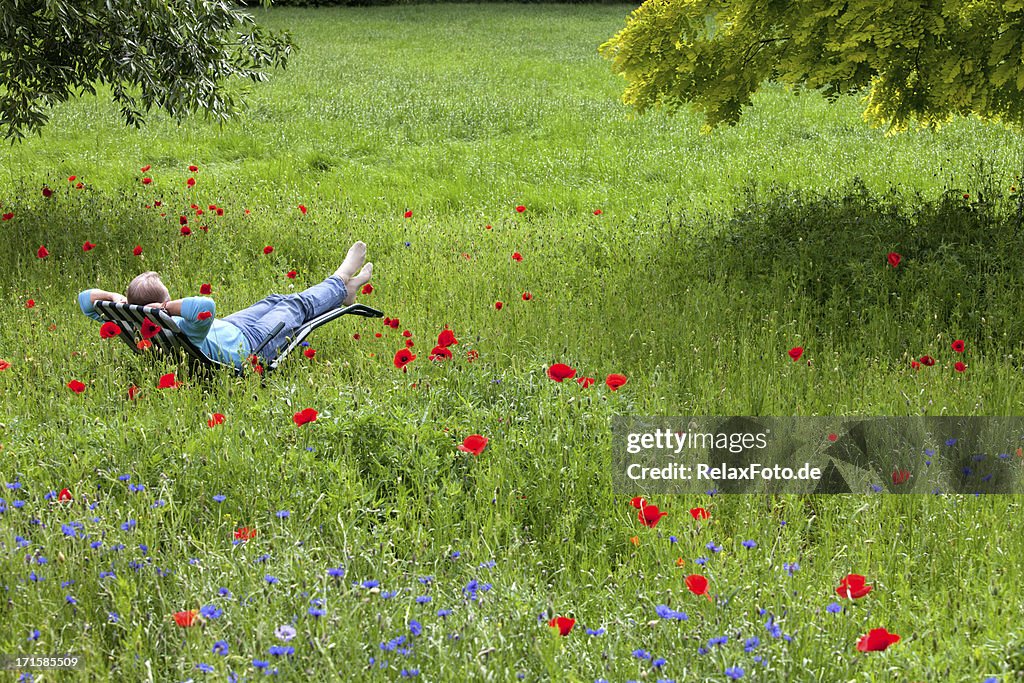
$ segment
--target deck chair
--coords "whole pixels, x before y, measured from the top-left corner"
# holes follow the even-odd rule
[[[150,340],[158,353],[174,356],[184,354],[192,364],[205,370],[230,368],[240,375],[243,371],[230,364],[209,357],[183,334],[170,315],[158,308],[99,300],[93,306],[104,320],[116,323],[121,330],[120,339],[136,354],[142,354],[143,350],[138,347],[138,342],[142,339],[141,330],[145,319],[161,329]],[[324,324],[344,315],[351,314],[363,317],[384,317],[382,312],[362,304],[354,304],[349,306],[334,309],[308,322],[286,339],[285,346],[268,366],[267,370],[276,370],[282,360],[314,330]],[[251,351],[254,356],[260,355],[271,340],[278,336],[284,327],[284,323],[279,323],[256,349]]]

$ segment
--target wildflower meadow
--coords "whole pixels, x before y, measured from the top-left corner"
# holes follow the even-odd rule
[[[286,681],[1017,681],[1024,677],[1024,530],[1020,500],[1012,495],[899,495],[945,443],[904,454],[891,489],[842,495],[618,495],[612,489],[610,421],[618,415],[1016,415],[1024,398],[1024,234],[1019,186],[1023,151],[1019,132],[969,119],[894,135],[863,123],[857,96],[826,99],[767,86],[740,125],[704,134],[697,115],[632,114],[619,100],[623,85],[596,51],[633,8],[625,5],[441,5],[397,7],[253,10],[261,24],[291,31],[299,48],[287,69],[245,89],[245,111],[224,125],[193,117],[180,125],[154,112],[140,129],[125,127],[103,92],[56,107],[43,134],[0,149],[0,660],[0,681]],[[332,273],[355,240],[365,241],[375,272],[357,300],[384,312],[384,319],[344,317],[319,329],[273,373],[249,363],[244,372],[196,373],[173,358],[131,353],[112,330],[83,316],[75,297],[88,287],[119,291],[140,271],[158,270],[174,297],[209,295],[222,313],[238,310],[272,292],[298,292]],[[78,656],[76,669],[53,671],[13,666],[10,657]],[[1023,442],[1002,452],[977,454],[1024,467]]]

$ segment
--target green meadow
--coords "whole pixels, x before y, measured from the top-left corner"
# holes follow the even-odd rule
[[[1014,681],[1024,674],[1024,540],[1015,496],[873,494],[838,496],[660,496],[650,500],[668,513],[653,529],[640,524],[629,497],[612,493],[610,421],[615,415],[1020,415],[1024,390],[1021,133],[970,119],[893,136],[863,123],[856,96],[832,103],[767,84],[739,126],[703,134],[698,116],[632,115],[597,47],[623,25],[630,6],[433,5],[257,12],[260,22],[291,31],[299,49],[287,70],[239,89],[248,105],[226,126],[197,118],[178,124],[155,112],[141,129],[125,128],[108,99],[86,97],[56,108],[42,135],[0,150],[0,267],[0,379],[0,656],[77,653],[80,670],[30,675],[46,680],[205,680],[642,681]],[[311,336],[312,359],[295,353],[273,374],[196,376],[172,359],[137,358],[78,311],[76,294],[90,287],[119,291],[141,270],[159,270],[173,297],[194,296],[209,283],[221,316],[274,292],[296,292],[332,273],[357,238],[368,243],[374,291],[358,299],[401,323],[342,318]],[[880,626],[902,637],[884,652],[858,652],[858,638]],[[840,599],[835,588],[850,573],[865,575],[874,590],[858,600]],[[450,361],[428,359],[445,326],[459,339]],[[565,362],[594,385],[549,380],[546,369]],[[478,457],[456,449],[471,433],[490,440]],[[708,578],[708,597],[695,595],[683,582],[692,573]],[[392,360],[409,338],[416,358],[403,372]],[[577,620],[565,637],[546,624],[559,615]],[[298,427],[291,418],[305,407],[318,411],[317,421]],[[201,609],[192,626],[176,625],[173,614]],[[174,372],[183,385],[158,390],[161,375]],[[604,382],[611,372],[629,380],[614,392]],[[912,473],[925,455],[905,453]]]

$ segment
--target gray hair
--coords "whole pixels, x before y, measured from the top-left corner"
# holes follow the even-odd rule
[[[142,305],[153,303],[162,303],[170,300],[169,291],[162,282],[158,273],[149,271],[136,276],[129,284],[125,295],[129,304]]]

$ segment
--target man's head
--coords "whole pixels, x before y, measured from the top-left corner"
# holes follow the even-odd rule
[[[169,291],[162,282],[157,272],[149,271],[136,276],[129,284],[126,293],[128,304],[143,305],[166,302],[170,300]]]

